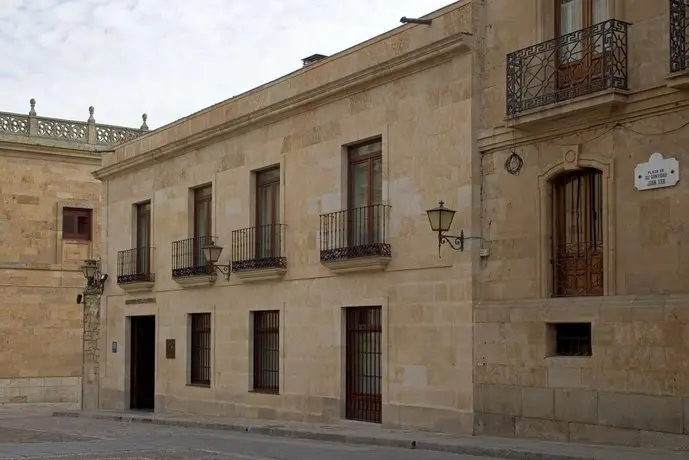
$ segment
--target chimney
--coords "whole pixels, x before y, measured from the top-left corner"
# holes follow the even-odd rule
[[[303,65],[304,66],[306,66],[313,63],[324,59],[329,57],[321,54],[315,54],[313,55],[302,59]]]

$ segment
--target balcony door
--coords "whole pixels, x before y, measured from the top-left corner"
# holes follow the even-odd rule
[[[140,204],[136,206],[136,264],[137,274],[146,274],[150,273],[151,235],[151,207],[150,202]]]
[[[212,186],[206,186],[194,189],[194,196],[193,247],[194,254],[193,255],[194,266],[198,268],[205,266],[205,259],[203,253],[203,248],[210,243],[212,232]]]
[[[556,37],[562,37],[568,35],[567,39],[558,44],[558,63],[557,82],[558,90],[577,93],[581,87],[582,94],[597,91],[596,84],[603,88],[604,66],[604,52],[611,52],[612,43],[604,43],[606,36],[612,37],[612,33],[603,30],[583,31],[610,18],[609,0],[554,0],[556,7]],[[568,94],[569,98],[577,95]]]
[[[383,237],[381,233],[383,213],[382,206],[377,206],[382,204],[382,143],[379,139],[375,141],[356,146],[350,147],[348,153],[349,173],[348,208],[347,225],[348,245],[351,247],[368,245],[382,242]]]
[[[279,167],[269,169],[256,173],[256,236],[255,247],[257,259],[264,259],[278,257],[280,256],[280,247],[281,242],[280,235],[280,171]]]

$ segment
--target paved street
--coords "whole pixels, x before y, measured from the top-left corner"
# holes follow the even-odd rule
[[[296,460],[324,459],[331,460],[375,460],[379,459],[410,460],[485,460],[489,458],[405,449],[349,445],[314,441],[274,438],[250,434],[112,421],[54,417],[42,413],[4,414],[0,411],[0,459],[47,459],[74,460],[98,459],[103,460],[129,459],[146,460],[181,460],[185,459],[208,460],[222,459],[229,460],[264,460],[273,459]]]

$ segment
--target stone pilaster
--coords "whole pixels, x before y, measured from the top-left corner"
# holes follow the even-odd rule
[[[100,335],[100,306],[101,296],[98,289],[87,288],[84,294],[84,309],[83,354],[83,369],[82,410],[89,410],[98,409],[99,405],[99,357],[100,351],[99,347]]]

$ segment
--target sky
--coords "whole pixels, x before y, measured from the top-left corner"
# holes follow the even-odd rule
[[[89,106],[94,106],[96,122],[139,128],[143,112],[148,113],[148,126],[154,129],[298,69],[302,66],[301,59],[316,53],[331,55],[399,26],[401,16],[419,17],[450,4],[451,0],[67,0],[0,0],[0,111],[26,114],[30,110],[29,100],[35,97],[38,116],[87,121]]]

